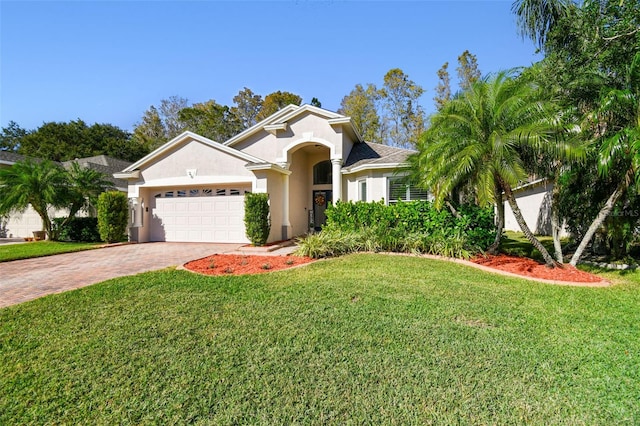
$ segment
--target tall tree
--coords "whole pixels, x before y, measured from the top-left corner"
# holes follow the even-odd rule
[[[167,139],[171,139],[178,135],[184,131],[184,126],[179,117],[180,111],[188,106],[188,99],[173,95],[167,99],[162,99],[159,109],[160,115],[167,133],[166,135]]]
[[[576,6],[576,2],[572,0],[515,0],[512,4],[512,12],[516,14],[518,29],[523,38],[528,38],[533,41],[539,48],[543,50],[550,32],[555,29],[557,23],[568,16],[571,8]]]
[[[178,115],[181,124],[185,129],[219,142],[225,141],[243,130],[243,126],[239,118],[234,114],[228,106],[218,104],[215,100],[210,100],[204,103],[198,103],[181,110]]]
[[[16,151],[19,149],[22,139],[28,134],[27,130],[20,127],[16,122],[12,120],[8,123],[7,127],[2,128],[0,134],[0,151]]]
[[[630,65],[627,74],[628,84],[624,89],[611,89],[602,98],[600,107],[594,118],[598,126],[603,126],[604,140],[600,148],[599,169],[600,174],[606,176],[613,168],[625,170],[623,177],[602,207],[593,221],[572,257],[570,263],[575,266],[596,231],[611,212],[618,201],[633,182],[640,183],[640,53],[637,53]]]
[[[423,88],[414,82],[399,68],[389,70],[384,77],[384,85],[380,91],[380,95],[385,109],[385,114],[383,118],[384,128],[384,142],[390,145],[402,147],[412,147],[416,145],[420,135],[424,129],[424,122],[425,116],[419,100],[424,92]]]
[[[448,62],[445,62],[442,66],[437,72],[438,80],[438,84],[436,87],[436,95],[434,98],[435,104],[437,109],[440,110],[445,103],[451,99],[450,76],[448,70]]]
[[[258,122],[262,120],[290,104],[301,105],[302,101],[301,97],[290,92],[277,91],[270,94],[265,97],[262,107],[257,117]]]
[[[67,161],[72,159],[104,154],[125,160],[134,161],[146,152],[145,148],[131,140],[131,134],[113,125],[96,123],[89,127],[82,119],[66,123],[62,122],[53,122],[45,123],[37,129],[28,133],[20,139],[19,146],[17,152],[22,155],[58,161]]]
[[[457,71],[460,89],[465,90],[469,88],[472,84],[480,78],[481,74],[479,70],[476,56],[472,54],[466,49],[458,58],[458,64]]]
[[[557,264],[545,248],[535,237],[525,222],[514,195],[513,188],[527,179],[528,174],[520,154],[523,147],[552,156],[573,155],[573,150],[561,139],[556,137],[558,130],[555,121],[547,119],[556,112],[556,105],[545,100],[539,89],[529,81],[515,78],[511,72],[501,72],[475,82],[468,89],[461,92],[432,117],[430,126],[418,145],[418,153],[411,157],[415,178],[434,193],[436,205],[442,205],[456,187],[465,182],[473,184],[479,204],[495,203],[498,208],[498,233],[491,249],[496,249],[504,227],[504,216],[499,207],[503,204],[503,194],[524,234],[542,254],[547,264],[553,266]]]
[[[583,239],[587,231],[587,226],[607,202],[611,192],[608,188],[617,188],[627,169],[621,156],[615,156],[617,165],[609,168],[606,175],[598,171],[598,151],[602,152],[604,142],[615,128],[621,128],[619,124],[609,120],[616,115],[603,112],[603,88],[626,91],[629,87],[627,68],[634,58],[640,51],[640,3],[614,0],[589,0],[584,2],[570,1],[539,2],[533,1],[513,3],[547,7],[558,6],[562,8],[562,13],[550,16],[552,20],[538,26],[543,30],[538,40],[546,56],[540,64],[544,78],[539,80],[549,93],[560,93],[564,110],[573,110],[576,117],[587,123],[582,132],[583,137],[591,140],[595,154],[589,156],[587,162],[568,164],[560,179],[561,185],[553,187],[559,189],[557,204],[576,239]],[[612,210],[633,202],[634,196],[626,189],[620,193],[616,205],[612,206]],[[604,219],[602,229],[608,237],[612,222]],[[540,12],[529,16],[541,16]],[[624,103],[616,102],[620,107]]]
[[[375,85],[371,84],[367,85],[366,89],[358,83],[353,90],[346,96],[342,100],[338,113],[351,117],[354,124],[366,141],[377,143],[382,143],[380,131],[380,118],[377,109],[377,103],[379,100],[379,93]]]
[[[253,93],[250,88],[244,87],[233,99],[235,106],[231,107],[231,111],[240,121],[244,130],[251,127],[257,123],[257,117],[262,107],[263,101],[262,97]]]
[[[137,124],[133,133],[133,139],[140,145],[146,147],[147,151],[152,151],[168,141],[167,131],[158,111],[155,106],[150,106],[150,108],[143,114],[142,121]]]

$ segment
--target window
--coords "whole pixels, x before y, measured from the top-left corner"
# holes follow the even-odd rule
[[[326,160],[318,163],[313,167],[313,185],[326,184],[332,184],[332,165],[330,160]]]
[[[164,197],[166,198],[170,198],[174,196],[174,195],[173,191],[168,191],[164,193]]]
[[[216,189],[216,194],[214,195],[219,196],[225,196],[226,194],[226,189]]]
[[[187,193],[186,194],[186,190],[177,190],[176,193],[177,193],[177,197],[186,197]]]
[[[230,191],[229,195],[240,195],[240,190],[238,189],[232,189],[228,190]]]
[[[189,192],[189,196],[192,197],[198,197],[200,194],[200,190],[198,189],[190,189]]]
[[[367,185],[366,180],[362,180],[358,182],[359,190],[359,200],[362,201],[366,202],[367,200]]]
[[[205,196],[212,196],[212,189],[208,188],[206,188],[202,190],[202,195]]]
[[[428,200],[428,192],[414,185],[409,184],[403,178],[390,178],[388,181],[388,201],[390,205],[399,201],[405,201]]]

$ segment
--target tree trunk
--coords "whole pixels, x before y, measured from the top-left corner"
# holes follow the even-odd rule
[[[53,231],[52,228],[52,224],[47,212],[46,208],[36,204],[37,203],[31,203],[32,207],[40,217],[42,221],[42,228],[46,233],[48,238],[51,240]]]
[[[558,180],[556,177],[554,184],[552,192],[551,209],[551,219],[552,235],[556,260],[560,263],[564,262],[560,237],[561,228],[560,223],[558,208],[559,198],[559,189]]]
[[[461,216],[452,204],[447,200],[445,200],[445,203],[455,218],[459,219],[463,218]]]
[[[496,189],[495,193],[496,201],[496,208],[497,212],[498,220],[495,239],[493,243],[488,247],[487,252],[490,254],[497,254],[498,250],[501,240],[504,229],[504,205],[502,197],[502,192],[500,189]]]
[[[594,220],[591,224],[572,257],[569,263],[573,266],[576,266],[586,247],[598,229],[612,210],[615,204],[627,188],[629,181],[626,176],[611,195]]]
[[[509,185],[503,184],[506,198],[511,208],[516,220],[526,237],[532,244],[542,255],[548,267],[554,267],[559,266],[559,263],[555,261],[546,249],[533,234],[524,219]]]

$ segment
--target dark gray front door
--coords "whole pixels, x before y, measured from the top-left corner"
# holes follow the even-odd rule
[[[325,211],[327,207],[331,201],[332,197],[332,190],[314,190],[312,196],[313,203],[314,221],[315,230],[320,230],[322,225],[326,224],[326,218]]]

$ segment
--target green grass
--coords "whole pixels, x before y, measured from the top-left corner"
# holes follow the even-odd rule
[[[500,251],[506,254],[532,258],[541,262],[545,261],[544,260],[541,253],[536,249],[533,246],[524,235],[522,232],[505,231],[500,246]],[[552,236],[536,236],[536,237],[553,257],[554,251]],[[567,243],[566,238],[562,240],[563,247]]]
[[[640,277],[635,273],[614,275],[619,285],[607,288],[562,287],[503,277],[456,264],[413,257],[376,254],[356,254],[282,272],[242,277],[201,277],[183,271],[167,270],[122,278],[0,310],[0,424],[54,423],[59,424],[461,424],[638,424],[640,418]]]
[[[104,243],[79,243],[65,242],[43,241],[37,241],[17,244],[4,244],[0,245],[0,262],[46,256],[57,254],[86,250],[96,248]]]

